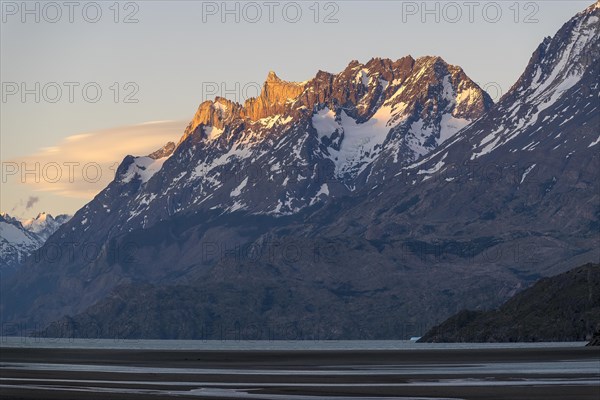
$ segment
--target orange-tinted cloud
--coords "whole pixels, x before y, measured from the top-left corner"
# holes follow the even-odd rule
[[[117,166],[126,155],[146,155],[158,149],[169,141],[177,142],[181,136],[186,124],[184,121],[155,121],[135,125],[113,128],[99,131],[83,133],[67,137],[55,146],[44,148],[28,156],[2,161],[2,184],[12,195],[8,197],[23,198],[29,196],[32,192],[51,192],[57,196],[90,200],[112,181]],[[11,202],[4,195],[4,201]]]

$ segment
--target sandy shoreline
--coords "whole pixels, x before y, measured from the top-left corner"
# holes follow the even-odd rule
[[[480,400],[513,399],[600,399],[600,348],[561,348],[460,350],[332,351],[198,351],[65,349],[0,348],[0,399],[136,399],[199,398],[208,399],[246,398],[259,399],[321,399],[327,396],[362,399],[383,396],[387,398],[447,398]]]

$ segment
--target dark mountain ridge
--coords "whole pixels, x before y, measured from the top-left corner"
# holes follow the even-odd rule
[[[583,341],[590,340],[594,332],[600,330],[600,264],[588,264],[556,276],[542,279],[533,286],[517,294],[499,308],[491,311],[472,311],[464,310],[428,331],[419,341],[424,342],[540,342]]]

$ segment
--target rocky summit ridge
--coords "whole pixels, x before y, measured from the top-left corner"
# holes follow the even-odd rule
[[[454,117],[472,119],[488,109],[492,103],[489,95],[468,78],[462,69],[448,64],[439,57],[422,57],[416,60],[408,56],[396,61],[387,59],[375,58],[364,64],[354,60],[341,72],[337,74],[319,71],[313,79],[301,83],[284,81],[277,76],[275,72],[270,71],[264,83],[259,97],[247,99],[243,105],[221,97],[201,103],[185,131],[180,143],[199,128],[208,126],[220,129],[239,120],[245,120],[251,123],[262,119],[280,117],[285,118],[296,111],[326,106],[331,109],[342,107],[359,123],[366,121],[375,114],[377,108],[384,103],[392,105],[409,101],[416,97],[428,100],[428,90],[437,85],[444,85],[446,99],[450,101],[453,94],[456,107],[452,114]],[[431,106],[436,106],[438,101],[432,101]]]

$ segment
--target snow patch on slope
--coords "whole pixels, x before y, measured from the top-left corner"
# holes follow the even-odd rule
[[[336,175],[341,176],[357,167],[359,169],[354,173],[360,173],[371,162],[376,158],[391,128],[389,122],[392,116],[392,106],[383,106],[376,111],[372,118],[363,123],[358,123],[343,110],[337,121],[334,112],[326,108],[315,114],[312,119],[312,123],[316,130],[319,137],[330,136],[335,132],[343,132],[343,138],[338,149],[328,148],[330,159],[334,162]]]
[[[152,176],[158,172],[162,167],[164,163],[170,157],[165,157],[158,159],[154,159],[145,155],[144,157],[136,157],[133,163],[131,164],[121,180],[124,183],[128,183],[132,181],[136,176],[144,183],[148,182]]]
[[[240,195],[243,188],[247,185],[248,179],[248,177],[246,177],[231,193],[231,197],[236,197]]]

